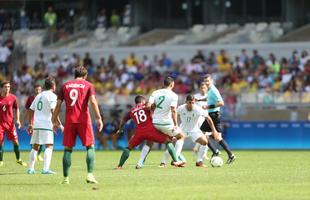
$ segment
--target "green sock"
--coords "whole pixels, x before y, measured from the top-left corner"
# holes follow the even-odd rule
[[[88,149],[87,147],[87,158],[86,156],[87,169],[88,173],[92,173],[94,168],[94,162],[95,156],[95,152],[93,147],[89,147]]]
[[[64,150],[63,161],[63,173],[64,177],[68,177],[69,173],[69,169],[71,165],[71,158],[72,150],[66,149]]]
[[[14,150],[17,161],[18,159],[19,161],[20,157],[19,145],[14,145]]]
[[[130,154],[130,150],[127,148],[126,147],[123,151],[123,152],[120,159],[119,164],[119,165],[117,166],[122,167],[128,158]]]
[[[40,155],[43,149],[43,145],[40,145],[37,153],[38,157]]]
[[[180,161],[186,162],[186,159],[185,158],[181,153],[178,158]]]
[[[1,144],[0,147],[0,161],[3,161],[3,148]]]
[[[169,153],[173,160],[173,161],[177,162],[178,160],[176,154],[175,148],[174,145],[170,142],[168,143],[167,144],[167,148]]]

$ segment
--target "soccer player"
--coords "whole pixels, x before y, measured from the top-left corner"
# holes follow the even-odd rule
[[[36,96],[32,103],[30,107],[30,112],[28,116],[29,128],[29,132],[32,132],[31,140],[30,143],[32,147],[30,154],[29,163],[29,167],[27,173],[30,174],[34,174],[35,172],[34,168],[35,162],[36,157],[40,146],[45,145],[46,148],[44,154],[44,160],[42,174],[54,174],[56,173],[50,170],[50,166],[52,155],[54,138],[53,131],[52,114],[55,108],[57,100],[57,96],[54,93],[56,86],[55,78],[51,77],[47,77],[45,80],[45,88],[46,90]]]
[[[174,146],[171,139],[168,135],[163,134],[156,130],[152,122],[151,112],[146,106],[146,101],[143,96],[137,95],[135,99],[136,106],[129,111],[121,122],[120,127],[117,133],[119,132],[127,121],[131,119],[133,120],[136,126],[136,130],[134,134],[129,141],[128,147],[124,149],[119,162],[117,169],[121,169],[125,162],[128,158],[131,150],[141,143],[145,140],[155,142],[162,143],[166,143],[168,151],[171,156],[173,160],[173,165],[179,167],[183,167],[184,163],[178,161],[175,150]]]
[[[228,155],[228,159],[226,163],[229,164],[233,162],[236,158],[234,154],[231,151],[228,145],[224,139],[222,138],[221,129],[220,111],[220,107],[224,106],[224,102],[217,88],[213,85],[213,80],[210,74],[208,74],[204,76],[204,81],[207,87],[208,87],[207,100],[208,105],[203,107],[208,110],[210,118],[211,117],[216,129],[219,133],[219,135],[212,135],[216,141],[220,144],[227,153]],[[206,121],[201,125],[201,130],[205,132],[209,132],[212,130],[211,129],[209,125]]]
[[[204,167],[203,163],[205,150],[207,148],[208,140],[206,136],[204,135],[200,129],[200,125],[199,121],[201,117],[205,118],[211,129],[213,135],[217,135],[219,134],[215,128],[211,118],[209,117],[208,112],[201,107],[197,105],[195,105],[195,97],[192,95],[188,95],[186,98],[186,104],[184,104],[178,107],[177,112],[180,118],[181,122],[180,126],[181,130],[185,133],[187,137],[191,137],[192,141],[200,144],[201,146],[199,150],[196,162],[196,166],[199,167]],[[162,162],[165,166],[167,161],[168,160],[163,160]]]
[[[27,165],[20,157],[19,145],[18,140],[18,136],[16,131],[14,122],[13,109],[15,110],[15,121],[17,125],[17,126],[19,130],[21,126],[20,119],[20,114],[16,96],[10,93],[10,82],[6,81],[5,81],[1,83],[0,108],[0,166],[3,166],[3,151],[4,135],[6,134],[8,140],[11,140],[14,146],[14,150],[17,163],[23,166],[27,166]]]
[[[164,80],[164,88],[154,91],[151,95],[147,104],[147,108],[154,108],[153,119],[153,124],[156,129],[161,132],[171,137],[177,138],[177,141],[175,145],[176,153],[177,157],[179,157],[183,146],[185,137],[178,126],[177,118],[177,114],[176,107],[177,109],[178,98],[177,94],[172,91],[174,87],[174,80],[170,77],[166,77]],[[139,161],[144,161],[150,149],[151,148],[144,144]],[[136,165],[139,167],[142,167],[144,163],[140,162]]]
[[[76,141],[77,135],[81,140],[84,147],[85,145],[87,152],[86,160],[87,166],[87,172],[88,172],[86,180],[87,183],[98,183],[95,178],[93,174],[95,153],[94,150],[94,134],[93,134],[91,118],[89,113],[88,104],[89,101],[92,108],[96,118],[96,122],[98,131],[102,131],[103,125],[95,94],[94,88],[92,84],[85,80],[87,77],[87,70],[84,66],[80,66],[75,68],[75,73],[74,71],[75,78],[74,80],[67,82],[61,87],[60,93],[58,97],[57,104],[53,116],[53,122],[54,126],[60,126],[57,120],[59,115],[62,102],[65,101],[66,110],[65,119],[64,135],[63,140],[64,149],[63,162],[63,173],[64,179],[61,184],[69,184],[69,171],[71,164],[71,154]]]
[[[30,113],[30,107],[33,101],[38,94],[41,93],[42,89],[41,85],[36,84],[34,87],[34,95],[29,96],[26,101],[25,107],[24,120],[24,125],[25,125],[27,120],[28,120]],[[39,148],[37,152],[36,160],[43,161],[43,158],[41,156],[42,149],[42,145],[39,145]],[[32,125],[34,119],[32,117]],[[32,132],[29,132],[30,135],[32,135]]]

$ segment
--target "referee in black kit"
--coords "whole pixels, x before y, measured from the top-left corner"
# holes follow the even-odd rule
[[[224,102],[217,88],[213,85],[213,80],[210,74],[208,74],[204,76],[204,81],[206,85],[208,88],[207,96],[207,106],[204,106],[204,109],[208,109],[209,115],[212,119],[213,122],[216,129],[219,133],[219,135],[212,135],[212,136],[223,148],[226,152],[227,152],[228,156],[227,164],[231,164],[236,158],[234,154],[231,151],[228,145],[224,139],[222,137],[221,123],[220,116],[220,107],[224,106]],[[204,132],[212,132],[210,126],[205,120],[200,129]],[[214,155],[217,156],[218,152],[213,149],[209,146],[210,150],[212,150]],[[200,101],[206,100],[206,99],[200,99]]]

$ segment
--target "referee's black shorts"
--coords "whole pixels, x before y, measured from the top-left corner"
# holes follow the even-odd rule
[[[217,131],[220,132],[222,132],[221,125],[221,119],[220,112],[216,111],[218,112],[213,112],[209,113],[209,115],[211,118]],[[201,131],[206,132],[212,132],[212,130],[207,121],[206,119],[201,126],[201,128],[200,126]]]

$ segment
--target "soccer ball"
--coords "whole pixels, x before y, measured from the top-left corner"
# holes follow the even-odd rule
[[[210,162],[213,168],[214,167],[221,167],[223,164],[223,159],[221,157],[217,156],[216,156],[212,158]]]

